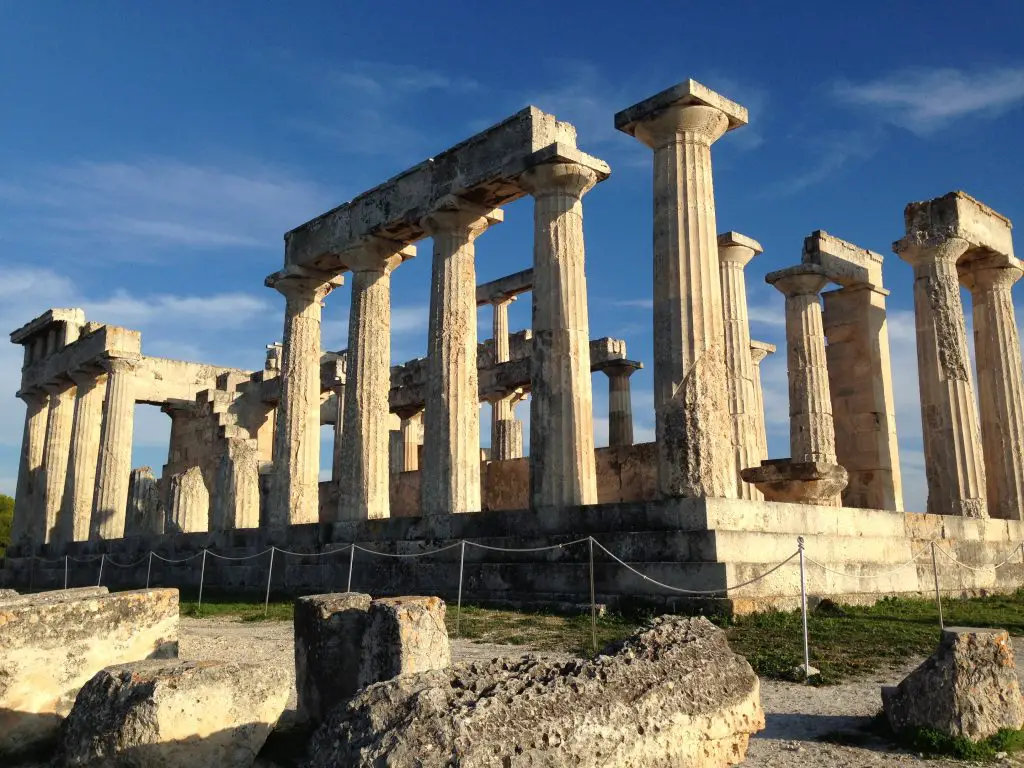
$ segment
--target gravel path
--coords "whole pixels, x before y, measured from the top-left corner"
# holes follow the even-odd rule
[[[889,751],[888,745],[871,737],[863,729],[880,709],[880,687],[897,683],[919,663],[920,659],[906,665],[841,685],[819,688],[762,679],[762,704],[766,714],[766,728],[751,741],[744,766],[763,768],[790,768],[798,766],[827,766],[831,768],[872,768],[897,765],[920,764],[936,768],[962,767],[966,763],[947,760],[925,760],[913,754]],[[252,661],[294,668],[291,622],[246,623],[230,619],[191,619],[182,617],[179,650],[183,658]],[[453,661],[485,660],[503,655],[518,656],[531,650],[523,646],[483,644],[453,639]],[[843,734],[859,746],[845,746],[821,740]],[[1018,669],[1024,669],[1024,637],[1016,641]],[[1024,758],[999,761],[1002,765],[1024,766]],[[294,692],[289,707],[296,706]]]

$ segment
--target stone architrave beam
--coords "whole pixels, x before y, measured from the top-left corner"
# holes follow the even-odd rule
[[[805,238],[801,262],[819,266],[831,281],[840,285],[840,290],[823,292],[824,312],[823,318],[836,439],[837,461],[848,471],[849,481],[843,495],[844,506],[902,511],[903,503],[886,310],[886,298],[889,292],[882,287],[882,255],[866,250],[819,230]]]
[[[736,494],[725,366],[725,336],[716,239],[716,218],[710,146],[725,133],[747,123],[747,110],[692,80],[686,80],[615,115],[615,127],[635,137],[654,151],[654,379],[659,483],[663,496],[720,497]]]
[[[927,512],[938,514],[952,514],[970,517],[988,517],[986,498],[986,474],[958,273],[958,264],[980,250],[1012,255],[1008,221],[963,193],[951,193],[938,199],[908,204],[905,211],[906,236],[892,246],[896,254],[913,266],[919,379],[928,492]]]
[[[498,299],[512,299],[519,295],[533,290],[534,278],[534,271],[532,267],[476,286],[476,302],[477,306],[496,303]]]

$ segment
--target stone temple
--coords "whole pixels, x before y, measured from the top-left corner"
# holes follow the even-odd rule
[[[12,547],[0,580],[14,587],[95,582],[96,557],[110,559],[104,582],[112,586],[195,585],[200,569],[146,559],[149,552],[178,561],[208,550],[236,559],[280,547],[274,587],[292,592],[339,591],[349,579],[376,594],[453,594],[460,584],[467,600],[518,605],[580,603],[590,588],[587,545],[535,552],[504,552],[594,539],[646,577],[595,550],[594,589],[600,602],[672,605],[688,597],[654,582],[708,594],[729,611],[795,604],[801,580],[795,559],[754,584],[739,586],[794,554],[799,536],[818,564],[806,573],[810,594],[853,601],[932,588],[930,561],[897,570],[935,539],[973,569],[945,572],[941,588],[955,592],[1016,588],[1024,574],[1024,563],[985,569],[1024,539],[1024,382],[1011,287],[1022,275],[1007,219],[961,191],[909,205],[893,251],[913,269],[918,363],[928,491],[927,510],[903,510],[882,257],[819,230],[805,238],[799,263],[766,276],[784,296],[791,435],[789,457],[768,458],[759,364],[775,348],[750,337],[744,267],[763,250],[755,238],[733,231],[718,232],[711,145],[748,122],[746,109],[690,79],[617,113],[614,126],[653,150],[653,299],[655,443],[634,444],[629,377],[644,364],[629,357],[624,339],[590,339],[583,220],[585,194],[610,176],[608,164],[579,150],[575,128],[532,106],[285,234],[284,262],[264,283],[284,297],[283,341],[269,346],[263,371],[247,371],[147,356],[138,332],[87,319],[79,309],[51,309],[10,334],[25,350],[20,398],[27,404]],[[427,357],[391,366],[391,283],[427,237],[433,247]],[[533,268],[478,286],[474,266],[477,241],[503,219],[502,206],[527,195],[534,199]],[[167,463],[160,472],[130,466],[135,404],[158,404],[173,420]],[[208,586],[242,590],[267,584],[266,560],[209,560],[204,577]],[[321,314],[331,292],[351,290],[348,347],[335,353],[321,348]],[[591,372],[608,376],[610,446],[594,449]],[[320,427],[333,424],[336,435],[331,480],[319,482]],[[510,331],[508,304],[529,293],[533,327]],[[961,285],[971,292],[978,389],[968,348]],[[480,450],[479,405],[492,404],[491,451]],[[481,343],[477,307],[493,308],[491,338]],[[530,408],[529,456],[516,409]],[[378,557],[349,546],[395,555],[411,555],[456,546],[421,558]]]

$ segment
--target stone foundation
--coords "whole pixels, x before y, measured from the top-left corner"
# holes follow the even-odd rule
[[[105,553],[119,563],[142,562],[133,568],[106,567],[102,581],[113,589],[139,588],[146,583],[146,555],[152,548],[168,559],[181,559],[208,549],[234,558],[260,553],[272,544],[296,552],[335,554],[307,558],[276,553],[271,597],[345,591],[348,582],[350,541],[377,551],[406,554],[437,549],[464,539],[493,547],[525,548],[572,542],[590,536],[651,579],[687,589],[712,591],[712,597],[698,599],[671,592],[630,572],[595,547],[596,600],[614,609],[649,604],[669,611],[699,603],[710,609],[741,613],[772,608],[791,609],[799,605],[799,570],[796,558],[764,579],[723,596],[721,590],[759,576],[794,553],[800,536],[805,538],[807,557],[845,575],[832,574],[809,562],[806,579],[810,598],[868,603],[887,595],[930,596],[933,589],[931,562],[926,554],[909,567],[894,570],[925,550],[934,537],[941,548],[968,565],[979,567],[1002,561],[1024,538],[1024,522],[726,499],[691,499],[567,508],[540,514],[528,511],[492,512],[422,518],[399,518],[294,526],[275,532],[257,529],[74,543],[69,553],[78,559]],[[589,574],[586,544],[521,554],[466,546],[462,601],[476,604],[554,607],[588,602]],[[379,595],[437,594],[454,604],[458,589],[460,548],[456,547],[420,558],[385,558],[357,550],[352,565],[352,589]],[[960,569],[939,554],[941,590],[950,595],[1013,591],[1024,583],[1024,567],[1018,554],[996,572]],[[207,558],[204,590],[209,596],[219,590],[264,596],[269,555],[239,562]],[[5,586],[25,588],[31,579],[36,589],[63,585],[64,565],[30,564],[26,558],[11,557],[2,576]],[[197,590],[200,576],[199,557],[182,566],[152,560],[151,585]],[[98,563],[71,563],[70,585],[96,584]]]

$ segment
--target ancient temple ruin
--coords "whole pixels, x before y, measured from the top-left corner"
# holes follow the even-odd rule
[[[718,230],[711,145],[749,121],[746,109],[690,79],[617,113],[614,126],[652,149],[654,177],[654,444],[634,444],[630,376],[644,365],[627,354],[626,339],[590,339],[583,220],[585,194],[610,176],[608,164],[578,149],[575,128],[532,106],[285,234],[284,265],[264,282],[284,297],[283,339],[269,346],[263,371],[246,371],[145,356],[138,332],[87,320],[79,309],[51,309],[10,335],[26,349],[21,390],[27,408],[9,581],[57,578],[36,560],[99,553],[128,560],[146,551],[251,553],[270,543],[313,556],[357,544],[398,554],[468,538],[526,549],[595,536],[657,580],[721,593],[784,558],[799,535],[833,554],[812,590],[834,596],[919,591],[924,577],[912,569],[869,585],[850,577],[886,571],[933,536],[948,539],[964,562],[979,562],[1024,537],[1024,394],[1021,353],[1010,289],[1021,274],[1007,219],[960,191],[906,207],[906,231],[893,250],[912,267],[928,497],[927,509],[904,512],[881,257],[818,229],[805,238],[800,263],[766,277],[785,297],[791,455],[768,458],[760,362],[776,348],[753,339],[747,309],[746,266],[764,250],[750,235]],[[585,562],[568,550],[555,556],[481,558],[468,590],[478,601],[555,602],[571,595]],[[391,283],[427,237],[432,267],[426,358],[393,366],[391,358]],[[474,259],[507,204],[527,195],[535,201],[532,267],[478,286]],[[157,404],[173,418],[167,464],[158,472],[130,466],[134,404]],[[383,592],[446,590],[449,573],[395,561],[354,566]],[[677,596],[607,560],[597,564],[597,592],[606,600],[674,601]],[[325,298],[340,290],[352,291],[346,349],[324,351],[319,330]],[[800,592],[785,567],[776,576],[727,597],[735,609],[787,602]],[[595,450],[591,372],[609,378],[609,447]],[[287,571],[289,589],[324,588],[337,577],[330,567]],[[971,291],[979,377],[975,392],[960,285]],[[336,430],[331,479],[320,483],[320,427]],[[510,330],[508,307],[530,294],[532,327]],[[998,588],[1006,572],[968,574],[963,589]],[[236,588],[249,586],[244,574],[221,562],[212,577]],[[490,450],[481,451],[479,415],[481,402],[491,403]],[[490,338],[476,326],[481,306],[493,308]],[[516,412],[530,408],[529,453]]]

